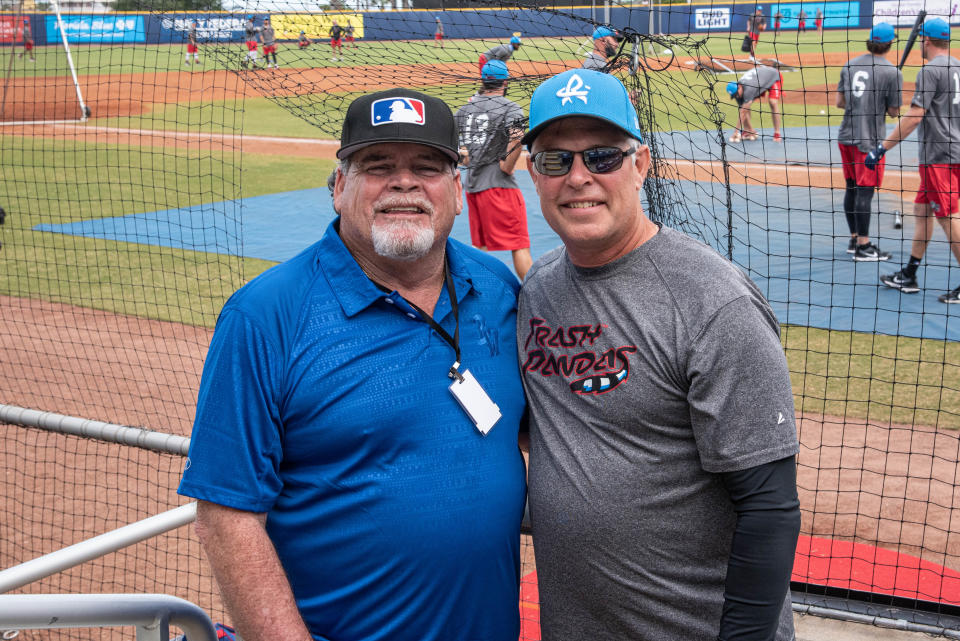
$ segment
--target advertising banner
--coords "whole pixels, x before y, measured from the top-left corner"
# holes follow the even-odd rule
[[[860,13],[860,2],[797,2],[770,6],[768,18],[772,27],[772,17],[779,10],[783,16],[781,30],[798,29],[798,16],[802,8],[806,15],[806,30],[813,30],[816,12],[819,8],[824,14],[824,28],[855,28],[861,26]]]
[[[953,15],[951,0],[877,0],[874,4],[874,12],[873,23],[885,22],[897,26],[913,26],[920,10],[925,10],[930,17],[939,17],[947,19],[951,22],[955,22],[959,19]]]
[[[30,33],[30,16],[21,16],[18,21],[15,16],[4,15],[0,17],[0,43],[20,43],[24,41],[24,33]]]
[[[75,43],[142,43],[146,41],[143,15],[65,15],[62,19],[68,42]],[[48,42],[55,42],[60,40],[60,36],[56,16],[46,16],[46,34]]]
[[[315,39],[328,38],[330,29],[335,21],[345,29],[348,23],[354,27],[354,38],[364,38],[363,14],[272,14],[271,21],[279,39],[289,39],[298,38],[302,30],[308,38]]]
[[[729,31],[731,28],[731,11],[729,7],[712,7],[708,8],[696,8],[692,16],[692,30],[701,30],[720,29]]]
[[[241,16],[204,16],[200,15],[192,16],[165,16],[160,19],[160,25],[159,42],[184,42],[194,20],[198,22],[197,35],[199,42],[239,41],[243,39],[245,19]],[[258,25],[262,25],[262,18],[258,17],[254,20]]]

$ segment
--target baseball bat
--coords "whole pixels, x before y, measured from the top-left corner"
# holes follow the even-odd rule
[[[918,12],[917,18],[905,45],[902,56],[897,68],[902,70],[903,67],[919,33],[922,24],[926,15],[925,9]]]

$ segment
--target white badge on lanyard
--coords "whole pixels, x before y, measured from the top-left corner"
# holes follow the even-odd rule
[[[495,425],[502,415],[498,406],[493,402],[479,383],[469,370],[464,370],[462,374],[458,372],[449,388],[454,397],[473,422],[480,433],[485,436]],[[451,370],[456,373],[457,362]]]

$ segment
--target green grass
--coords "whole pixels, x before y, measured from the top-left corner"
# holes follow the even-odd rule
[[[952,429],[960,427],[960,342],[942,341],[786,326],[782,332],[798,412],[864,419],[882,424],[888,422],[909,425],[926,425]]]
[[[0,228],[0,294],[41,299],[150,318],[211,327],[225,299],[239,286],[274,263],[268,261],[162,247],[34,231],[33,227],[42,223],[62,223],[161,210],[325,185],[333,161],[244,154],[242,168],[235,167],[233,155],[172,149],[159,152],[137,148],[1,136],[0,152],[18,162],[4,167],[4,180],[0,182],[0,199],[8,213],[6,224]],[[240,221],[225,220],[228,231]]]

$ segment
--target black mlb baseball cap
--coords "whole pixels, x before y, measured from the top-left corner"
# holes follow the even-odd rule
[[[341,146],[336,155],[338,159],[343,159],[360,149],[374,144],[394,142],[423,144],[440,150],[454,162],[459,161],[459,147],[458,132],[452,112],[446,103],[437,98],[410,89],[396,88],[362,96],[354,100],[348,108],[341,133]]]

